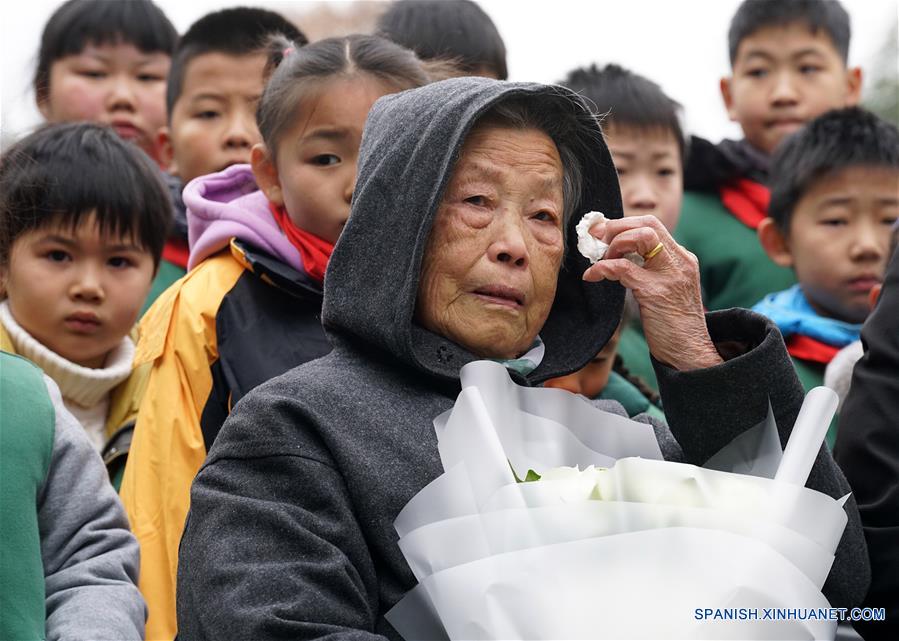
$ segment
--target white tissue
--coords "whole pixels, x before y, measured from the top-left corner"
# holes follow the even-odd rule
[[[596,238],[589,233],[590,228],[597,223],[607,220],[602,212],[591,211],[584,215],[577,225],[576,228],[578,239],[577,245],[579,252],[593,264],[604,257],[609,245]]]

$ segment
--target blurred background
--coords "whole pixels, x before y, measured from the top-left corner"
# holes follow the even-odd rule
[[[569,69],[591,63],[617,62],[659,83],[665,92],[684,106],[688,131],[715,141],[725,137],[740,138],[739,129],[727,119],[718,90],[718,79],[729,72],[726,37],[729,21],[741,0],[590,0],[479,0],[498,27],[507,47],[510,80],[559,81]],[[0,143],[4,147],[40,123],[30,82],[34,69],[39,39],[44,23],[61,2],[57,0],[6,1],[0,9]],[[852,18],[850,64],[864,67],[864,105],[899,125],[899,0],[841,0]],[[263,6],[280,12],[297,24],[313,40],[332,35],[371,31],[386,2],[372,1],[310,2],[306,1],[230,2],[219,0],[155,0],[181,33],[202,14],[221,8],[240,5]]]

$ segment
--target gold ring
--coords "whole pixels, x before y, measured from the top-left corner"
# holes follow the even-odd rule
[[[651,251],[643,255],[644,262],[648,261],[657,255],[666,248],[664,247],[662,242],[659,242]]]

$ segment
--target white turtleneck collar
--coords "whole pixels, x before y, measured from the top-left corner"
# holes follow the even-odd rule
[[[54,352],[31,336],[12,316],[8,300],[4,300],[0,305],[0,321],[8,332],[18,354],[32,361],[57,383],[64,399],[75,403],[85,409],[94,407],[102,401],[108,400],[108,395],[115,386],[127,379],[132,370],[135,347],[130,337],[125,336],[119,345],[109,353],[103,368],[96,369],[84,367],[68,360]]]

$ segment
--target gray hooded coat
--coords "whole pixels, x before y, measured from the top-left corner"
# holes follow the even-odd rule
[[[180,549],[177,600],[181,640],[216,639],[398,638],[383,616],[416,582],[399,549],[392,523],[403,505],[442,472],[432,419],[452,406],[459,391],[458,369],[476,356],[412,322],[423,254],[436,210],[468,130],[493,104],[513,96],[527,96],[559,114],[574,114],[585,180],[579,212],[595,209],[620,218],[621,206],[615,170],[597,124],[579,98],[560,88],[467,78],[446,81],[380,99],[370,113],[363,138],[352,215],[333,253],[326,277],[323,321],[335,348],[328,356],[301,366],[255,389],[240,401],[228,419],[192,487],[190,514]],[[701,464],[726,443],[765,417],[770,397],[782,438],[786,439],[804,396],[776,328],[761,317],[742,309],[708,315],[709,330],[718,345],[738,346],[739,355],[712,369],[681,373],[655,363],[671,429],[654,424],[665,458]],[[542,331],[547,353],[538,368],[525,378],[514,374],[519,385],[535,384],[582,367],[601,349],[619,322],[624,292],[615,282],[585,283],[580,277],[588,263],[575,251],[569,251],[560,272],[556,300]],[[825,592],[834,605],[850,605],[864,596],[869,575],[857,511],[850,500],[850,520]],[[829,454],[821,451],[808,485],[838,498],[850,490]],[[576,214],[568,225],[568,247],[574,247]],[[617,402],[599,401],[603,409],[625,414]]]

